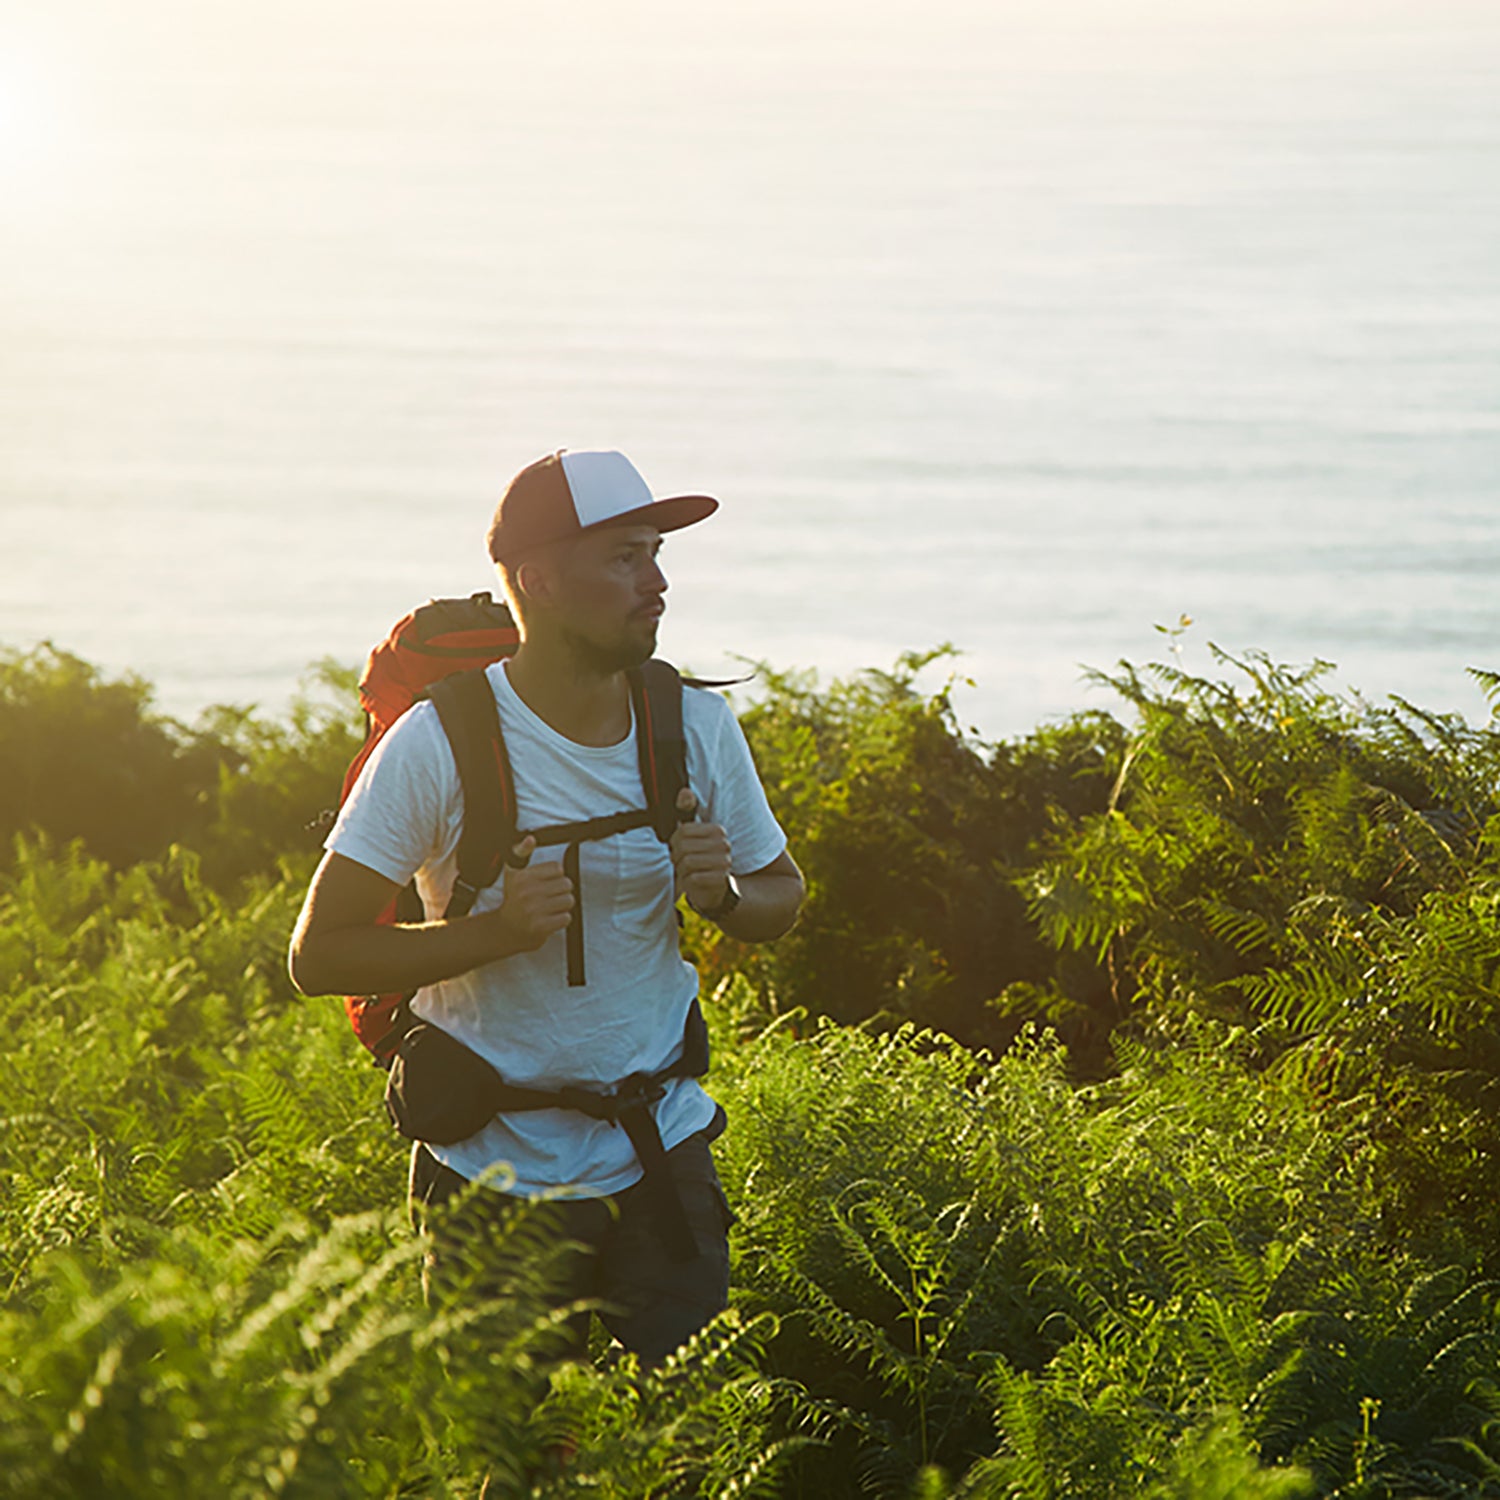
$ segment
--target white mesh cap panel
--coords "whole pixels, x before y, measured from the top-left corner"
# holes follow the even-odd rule
[[[561,460],[580,526],[587,528],[653,504],[654,497],[642,476],[622,453],[609,450],[563,452]]]

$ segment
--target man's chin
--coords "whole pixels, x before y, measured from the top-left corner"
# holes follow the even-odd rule
[[[626,650],[635,649],[641,654],[629,664],[637,667],[654,655],[657,645],[660,616],[642,616],[636,623],[639,628],[631,632],[632,644],[621,648]]]
[[[649,629],[633,631],[626,638],[605,644],[579,636],[573,636],[572,646],[579,659],[602,676],[638,668],[654,654],[657,637],[657,621],[652,619],[647,622]]]

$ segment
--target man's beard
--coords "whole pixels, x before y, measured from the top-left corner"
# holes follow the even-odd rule
[[[606,645],[594,641],[571,629],[565,629],[563,633],[567,645],[581,665],[587,670],[600,676],[606,676],[640,667],[653,653],[655,645],[655,631],[645,643],[622,640]]]

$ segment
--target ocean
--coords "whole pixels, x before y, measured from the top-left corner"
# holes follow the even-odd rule
[[[708,674],[750,659],[831,677],[952,642],[960,716],[984,738],[1010,737],[1074,709],[1116,705],[1083,674],[1129,658],[1222,673],[1209,648],[1337,664],[1332,686],[1484,718],[1489,709],[1464,669],[1500,666],[1500,7],[1447,0],[851,4],[842,0],[711,8],[678,0],[388,3],[64,0],[0,26],[0,647],[45,641],[154,683],[161,708],[186,720],[216,701],[280,712],[313,660],[354,662],[416,601],[493,585],[482,542],[491,508],[513,470],[556,447],[622,447],[661,493],[708,490],[724,502],[713,521],[669,539],[663,655]]]

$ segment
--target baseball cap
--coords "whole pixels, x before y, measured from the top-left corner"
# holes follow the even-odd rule
[[[512,479],[498,505],[488,533],[489,554],[497,562],[511,562],[533,548],[581,534],[585,530],[616,524],[646,524],[664,533],[704,520],[718,508],[718,500],[704,495],[686,495],[657,499],[629,459],[615,450],[558,451],[527,466]]]

